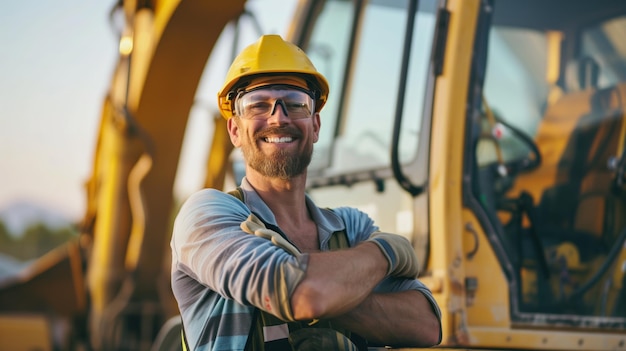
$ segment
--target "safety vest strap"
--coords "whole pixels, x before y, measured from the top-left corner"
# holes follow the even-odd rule
[[[184,326],[182,324],[182,317],[181,320],[181,335],[182,351],[188,351],[187,342],[184,330]]]

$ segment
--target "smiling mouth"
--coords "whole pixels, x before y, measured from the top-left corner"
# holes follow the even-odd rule
[[[267,143],[289,143],[293,141],[293,138],[291,137],[267,137],[263,138],[263,141]]]

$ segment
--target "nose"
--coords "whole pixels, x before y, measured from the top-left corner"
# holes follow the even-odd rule
[[[277,99],[274,103],[274,105],[270,114],[268,121],[270,123],[274,122],[275,123],[283,124],[290,121],[290,119],[288,116],[288,111],[284,101],[281,99]]]

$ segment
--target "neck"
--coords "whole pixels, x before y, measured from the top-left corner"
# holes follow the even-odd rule
[[[248,181],[259,195],[272,211],[280,227],[286,226],[299,225],[309,220],[309,216],[305,200],[306,174],[302,174],[291,179],[287,180],[272,178],[267,178],[248,168],[246,177]]]

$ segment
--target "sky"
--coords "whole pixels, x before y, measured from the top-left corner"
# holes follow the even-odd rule
[[[115,1],[100,0],[96,1],[72,0],[42,1],[23,0],[19,1],[3,1],[0,8],[0,211],[17,202],[31,202],[54,210],[71,220],[79,220],[84,213],[86,202],[85,183],[90,176],[102,105],[117,62],[118,37],[108,18]],[[186,154],[182,157],[176,188],[180,196],[185,196],[202,184],[202,169],[208,143],[206,132],[211,119],[210,106],[192,108],[188,130],[205,130],[205,135],[190,134],[184,145]],[[282,34],[286,30],[288,13],[284,0],[250,0],[250,10],[256,11],[264,31]],[[203,82],[197,92],[202,95],[201,103],[211,105],[219,84]],[[215,67],[206,69],[227,69],[228,60],[211,59]],[[254,34],[247,34],[250,42],[257,38]],[[229,46],[221,51],[230,56]],[[222,40],[217,44],[223,46],[226,41]]]

